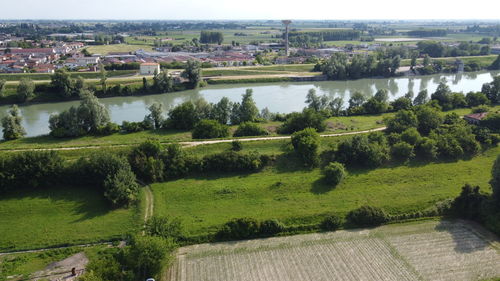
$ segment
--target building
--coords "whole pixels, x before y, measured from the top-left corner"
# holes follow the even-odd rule
[[[481,112],[483,113],[479,113],[469,114],[464,116],[464,120],[471,124],[479,125],[482,119],[483,120],[488,114],[488,112]]]
[[[148,62],[150,63],[142,63],[140,66],[140,74],[143,75],[152,75],[160,72],[160,66],[158,63],[154,63]]]

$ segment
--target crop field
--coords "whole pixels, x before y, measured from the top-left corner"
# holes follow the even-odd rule
[[[388,225],[373,229],[353,230],[234,242],[196,245],[179,249],[176,261],[169,270],[169,281],[202,281],[206,280],[237,281],[270,280],[274,281],[365,280],[482,280],[500,276],[500,245],[495,237],[478,226],[464,221],[429,221],[399,225]]]
[[[109,45],[96,45],[85,48],[92,54],[97,54],[106,55],[113,52],[132,52],[136,51],[140,49],[143,49],[147,51],[152,51],[152,46],[150,45],[144,44],[140,45],[124,44],[113,44]]]

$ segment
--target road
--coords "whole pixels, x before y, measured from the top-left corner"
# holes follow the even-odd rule
[[[292,136],[273,136],[269,137],[254,137],[248,138],[226,139],[208,140],[202,141],[177,142],[184,147],[192,147],[201,145],[205,145],[221,143],[228,143],[237,140],[241,142],[258,141],[277,140],[290,139]],[[135,143],[131,144],[110,145],[106,146],[80,146],[70,147],[48,148],[21,149],[0,149],[0,151],[12,152],[33,151],[64,151],[68,150],[89,149],[96,149],[104,147],[125,147],[134,145],[138,145]],[[366,130],[342,133],[328,134],[323,134],[319,137],[335,137],[368,133],[382,131],[386,129],[386,127],[382,127],[378,128]]]

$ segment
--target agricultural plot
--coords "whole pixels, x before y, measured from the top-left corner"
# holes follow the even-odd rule
[[[299,281],[315,280],[481,280],[500,276],[500,255],[499,244],[492,235],[479,227],[463,221],[432,221],[428,222],[385,226],[373,229],[346,231],[244,241],[190,246],[179,249],[176,261],[169,270],[169,281],[214,280],[222,281],[257,280],[295,280]]]

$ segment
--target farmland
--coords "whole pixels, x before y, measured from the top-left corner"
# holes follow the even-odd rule
[[[223,281],[254,280],[390,280],[482,280],[500,276],[500,246],[496,238],[476,225],[461,221],[428,221],[423,222],[384,226],[373,229],[342,231],[225,243],[195,245],[179,249],[176,262],[169,272],[170,281],[217,280]]]

